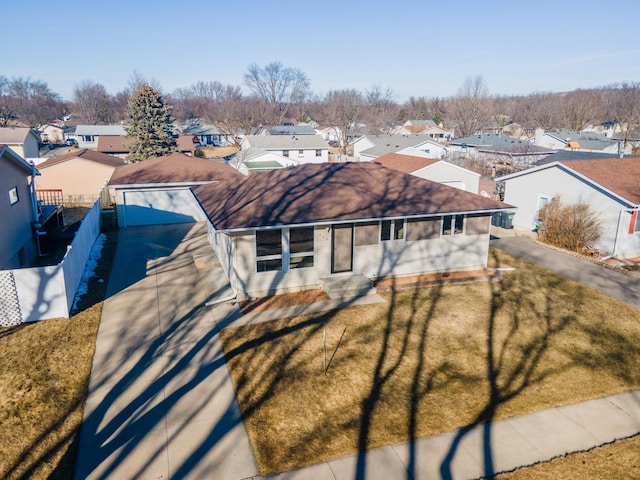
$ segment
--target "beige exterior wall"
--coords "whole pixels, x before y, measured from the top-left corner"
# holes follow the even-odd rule
[[[75,158],[40,170],[41,175],[36,177],[36,189],[62,189],[64,197],[84,195],[88,197],[96,195],[100,189],[110,178],[115,168],[110,166],[80,158]]]
[[[354,246],[353,255],[353,274],[362,274],[372,279],[428,273],[473,270],[485,268],[488,260],[490,216],[474,218],[467,234],[443,236],[435,239],[410,241],[404,240],[382,241],[372,245]],[[315,230],[314,243],[315,250],[314,267],[286,271],[256,272],[255,233],[251,231],[228,234],[217,232],[209,234],[217,237],[211,242],[239,300],[321,287],[321,279],[331,276],[331,230],[329,226],[316,226]]]
[[[29,188],[27,181],[28,174],[12,164],[0,158],[0,217],[2,224],[0,231],[0,269],[5,269],[29,266],[37,256],[37,248],[35,243],[31,225],[33,218],[33,210]],[[10,201],[9,191],[17,187],[18,201],[12,205]]]

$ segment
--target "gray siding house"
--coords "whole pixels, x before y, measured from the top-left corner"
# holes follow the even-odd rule
[[[367,162],[368,163],[310,164],[251,175],[238,182],[197,186],[192,189],[209,217],[209,241],[240,300],[321,287],[324,280],[341,276],[367,276],[370,280],[427,273],[477,270],[487,266],[490,218],[492,213],[513,207],[486,198]]]
[[[2,222],[2,228],[0,228],[0,270],[30,266],[37,256],[37,246],[34,235],[33,225],[37,219],[37,211],[34,202],[32,187],[29,182],[29,178],[35,171],[33,167],[6,145],[0,145],[0,218]]]
[[[549,163],[533,168],[497,178],[496,182],[504,182],[504,201],[518,207],[513,220],[513,226],[529,229],[534,229],[538,221],[538,214],[541,208],[554,197],[559,197],[561,202],[569,204],[586,203],[597,213],[603,223],[603,233],[595,248],[620,257],[630,257],[640,255],[640,221],[638,221],[638,209],[640,205],[640,158],[606,158],[604,159],[572,160]]]

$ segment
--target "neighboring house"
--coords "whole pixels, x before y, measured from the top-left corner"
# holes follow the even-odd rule
[[[130,151],[128,144],[131,141],[130,138],[121,136],[104,135],[99,137],[96,149],[96,151],[125,159],[128,155]],[[191,135],[181,135],[176,139],[179,152],[188,155],[193,155],[195,151],[195,147]]]
[[[426,158],[432,158],[439,159],[444,157],[447,152],[447,148],[433,140],[422,135],[363,135],[356,140],[353,144],[353,155],[357,161],[370,161],[389,153],[402,153],[415,156],[422,156]]]
[[[321,136],[325,140],[328,142],[335,143],[339,142],[340,138],[342,138],[341,134],[342,130],[340,127],[334,126],[318,126],[315,130],[317,134]]]
[[[232,135],[223,132],[216,125],[193,125],[183,128],[182,135],[192,137],[192,143],[202,147],[211,146],[218,146],[233,145],[235,142]]]
[[[314,133],[313,135],[248,135],[243,138],[240,145],[241,150],[255,149],[259,149],[277,154],[287,158],[297,163],[323,163],[328,162],[328,155],[329,145],[321,136]]]
[[[246,150],[241,150],[230,159],[229,164],[244,174],[289,167],[299,165],[299,163],[289,158],[283,156],[278,153],[252,147]]]
[[[256,135],[291,135],[289,136],[298,135],[316,135],[317,133],[313,127],[309,125],[279,125],[277,126],[263,126],[257,130]]]
[[[109,187],[115,190],[117,222],[120,227],[143,225],[193,222],[206,220],[206,216],[190,190],[191,186],[229,180],[232,184],[244,177],[237,170],[217,160],[209,160],[175,153],[170,155],[121,166],[116,168],[109,182]]]
[[[530,142],[525,140],[521,140],[501,134],[489,133],[458,138],[449,142],[449,151],[452,156],[458,156],[475,160],[484,160],[493,162],[498,161],[504,161],[527,167],[554,152],[550,149],[534,145]]]
[[[480,174],[466,169],[442,160],[431,159],[401,154],[392,154],[383,155],[374,161],[388,168],[453,187],[473,193],[479,194],[479,186]]]
[[[60,124],[55,124],[51,123],[43,126],[39,130],[42,143],[55,144],[63,144],[65,141],[65,130],[64,125]]]
[[[97,149],[100,136],[114,136],[125,137],[127,133],[124,127],[120,125],[77,125],[74,138],[77,140],[79,148],[87,148],[95,150]]]
[[[72,203],[93,203],[96,199],[100,190],[109,180],[117,167],[126,164],[123,159],[87,149],[71,149],[70,153],[49,159],[37,166],[41,175],[37,177],[35,182],[37,190],[54,189],[61,189],[65,204]]]
[[[38,133],[31,129],[26,127],[0,127],[0,145],[6,145],[18,155],[24,159],[38,159],[39,155],[40,137]]]
[[[28,179],[35,173],[35,168],[7,145],[0,145],[0,217],[2,224],[0,231],[0,270],[12,269],[31,265],[38,255],[37,246],[34,230],[38,217],[33,188]]]
[[[552,132],[546,132],[540,128],[535,130],[534,144],[541,147],[556,150],[572,150],[576,151],[623,155],[628,155],[632,153],[632,145],[630,144],[623,148],[623,141],[614,140],[600,134],[590,131],[577,132],[568,130],[559,130]]]
[[[603,159],[604,158],[619,158],[619,154],[606,154],[589,152],[585,152],[569,150],[559,150],[548,155],[538,160],[531,165],[533,166],[537,166],[560,161],[573,160]]]
[[[393,131],[393,135],[412,135],[416,134],[421,135],[427,135],[439,143],[448,141],[451,137],[451,132],[448,130],[441,127],[431,120],[408,120],[401,126]]]
[[[497,182],[504,183],[504,201],[519,208],[513,219],[514,226],[533,230],[537,224],[540,209],[555,197],[559,197],[561,202],[565,204],[586,203],[599,216],[603,226],[602,236],[594,247],[600,250],[619,257],[640,256],[640,222],[638,218],[638,209],[640,205],[640,158],[606,158],[591,160],[571,160],[550,163],[526,170],[497,178]]]
[[[369,280],[434,272],[466,271],[485,268],[488,262],[490,214],[508,208],[504,204],[476,195],[389,169],[375,163],[349,163],[309,164],[247,176],[241,181],[194,187],[193,191],[208,215],[210,242],[239,300],[320,287],[325,281],[366,276]]]

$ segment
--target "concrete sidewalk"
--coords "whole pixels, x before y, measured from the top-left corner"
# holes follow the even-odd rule
[[[529,238],[522,236],[506,236],[502,238],[491,239],[490,245],[518,257],[522,258],[575,281],[640,309],[640,279],[593,263],[570,254],[547,247]]]
[[[118,245],[99,331],[85,410],[75,474],[75,479],[101,478],[211,478],[227,480],[258,479],[257,468],[217,334],[223,327],[347,306],[333,301],[243,317],[236,306],[223,301],[233,295],[227,281],[211,252],[203,223],[131,228],[119,231]],[[554,409],[389,446],[280,474],[275,478],[320,480],[381,479],[474,478],[539,462],[570,452],[585,450],[640,432],[640,392],[633,392]],[[358,302],[381,301],[373,295]],[[207,307],[205,303],[221,301],[218,305]]]
[[[433,436],[421,438],[417,440],[371,450],[362,455],[354,455],[268,477],[254,477],[254,480],[266,478],[281,480],[349,480],[358,479],[377,480],[400,479],[412,480],[449,479],[476,479],[545,461],[570,453],[583,451],[640,433],[640,390],[547,410]]]

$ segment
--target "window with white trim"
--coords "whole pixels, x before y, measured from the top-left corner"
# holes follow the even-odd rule
[[[289,269],[306,268],[314,267],[314,227],[301,227],[299,228],[293,228],[289,229]]]
[[[18,192],[17,187],[12,187],[14,188],[9,189],[8,194],[9,195],[10,205],[12,205],[16,204],[19,200]]]
[[[277,271],[283,269],[282,248],[282,229],[274,229],[272,230],[256,231],[256,264],[258,272]]]
[[[403,240],[405,235],[405,223],[404,219],[398,219],[396,220],[385,220],[381,221],[381,233],[380,235],[381,241],[399,240]]]
[[[447,215],[443,216],[442,227],[442,235],[458,235],[464,233],[464,215],[460,214],[456,215]]]

